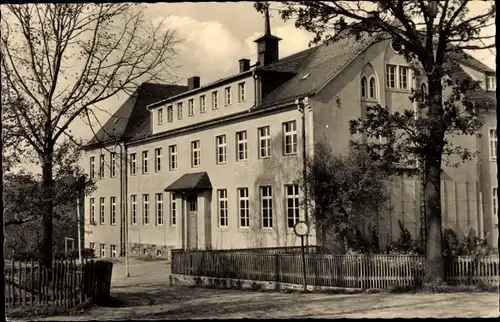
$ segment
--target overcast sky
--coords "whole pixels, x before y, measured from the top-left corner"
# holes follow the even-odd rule
[[[191,76],[201,76],[201,85],[238,72],[238,59],[243,58],[249,58],[254,63],[256,59],[256,44],[252,41],[261,36],[264,30],[264,17],[253,8],[253,3],[245,2],[223,3],[219,2],[187,3],[164,3],[148,4],[144,14],[154,20],[165,19],[164,23],[168,26],[177,30],[179,36],[184,39],[184,43],[178,49],[179,55],[176,63],[181,66],[175,71],[180,80],[180,84],[185,84],[187,78]],[[283,22],[276,12],[271,11],[271,23],[272,33],[282,38],[280,45],[280,58],[307,48],[311,35],[302,30],[296,29],[291,21]],[[98,106],[107,111],[96,113],[103,124],[119,107],[126,98],[125,94],[104,102]],[[495,68],[495,56],[488,50],[470,53],[489,66]],[[76,122],[72,127],[72,133],[85,139],[90,139],[92,133],[88,127],[80,122]],[[495,34],[494,27],[484,32],[490,34]],[[485,8],[477,6],[478,13]]]

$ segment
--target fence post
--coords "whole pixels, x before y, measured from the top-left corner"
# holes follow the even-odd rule
[[[276,288],[279,288],[280,276],[280,260],[278,252],[277,254],[276,252],[274,256],[275,268],[275,276]]]

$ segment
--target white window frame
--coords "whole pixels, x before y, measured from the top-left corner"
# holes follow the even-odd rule
[[[114,196],[110,198],[110,224],[112,225],[116,225],[116,196]]]
[[[110,249],[111,257],[116,257],[116,245],[110,245]]]
[[[169,123],[173,122],[173,105],[169,105],[168,107],[167,105],[167,122]]]
[[[131,153],[130,156],[130,171],[131,176],[135,176],[137,173],[137,154],[135,153]]]
[[[486,90],[489,91],[496,91],[496,77],[494,76],[486,76]]]
[[[367,91],[368,95],[369,98],[374,100],[377,99],[377,82],[374,76],[370,76],[368,80],[368,88],[367,86],[368,92]],[[373,82],[373,86],[372,88],[372,84]],[[373,92],[372,90],[373,88]]]
[[[169,148],[169,169],[170,171],[174,171],[178,169],[178,160],[177,155],[178,157],[177,150],[177,145],[170,145]]]
[[[248,137],[247,132],[245,129],[244,131],[240,131],[236,133],[236,161],[244,161],[248,159]]]
[[[489,142],[489,150],[490,160],[495,161],[497,158],[497,142],[498,140],[497,135],[496,128],[489,128],[488,134]]]
[[[131,223],[132,225],[136,225],[137,223],[137,195],[131,195]]]
[[[100,178],[104,178],[105,176],[105,156],[104,154],[100,154],[100,159],[99,176]]]
[[[239,102],[244,102],[246,98],[246,83],[244,82],[240,82],[238,85],[238,98]]]
[[[218,189],[217,191],[218,205],[217,207],[218,211],[218,227],[221,228],[227,228],[228,226],[228,206],[227,189]]]
[[[271,137],[270,126],[264,126],[257,129],[258,133],[259,156],[260,159],[263,159],[270,158],[270,147]]]
[[[170,193],[170,206],[171,204],[170,211],[170,220],[171,226],[176,226],[176,202],[175,193]]]
[[[190,117],[194,116],[194,99],[189,99],[188,102],[188,116]]]
[[[398,88],[402,90],[409,90],[410,88],[410,68],[406,66],[398,66]],[[403,81],[404,79],[406,82],[406,86],[404,86]],[[406,74],[403,73],[403,71],[406,71]]]
[[[163,213],[164,215],[163,198],[163,193],[158,193],[155,195],[156,203],[156,224],[162,226],[164,222],[164,218]]]
[[[285,185],[285,204],[287,223],[287,228],[294,228],[295,224],[300,220],[300,208],[299,189],[298,185]],[[293,200],[293,205],[291,208],[289,205],[289,200]],[[290,194],[290,189],[292,190]],[[293,214],[293,216],[290,215]]]
[[[262,186],[259,188],[260,192],[260,209],[262,222],[261,223],[263,229],[269,228],[273,228],[273,195],[272,186]],[[266,221],[267,218],[267,223]]]
[[[162,171],[162,149],[161,147],[159,148],[155,148],[155,172],[157,172],[157,173]]]
[[[229,87],[225,87],[224,92],[225,102],[225,106],[228,106],[232,104],[232,93],[231,86],[227,86]]]
[[[149,194],[143,194],[142,196],[143,214],[143,225],[149,225],[150,221],[149,214],[150,207],[149,206],[150,201],[149,200]]]
[[[282,124],[283,134],[283,154],[286,155],[293,155],[297,154],[298,147],[297,136],[297,122],[295,121],[287,121],[289,122],[285,122]],[[290,137],[291,143],[287,145],[287,137]],[[290,146],[292,150],[287,152],[287,147]],[[290,125],[290,128],[287,132],[287,126]]]
[[[493,218],[497,218],[497,225],[498,223],[498,188],[497,186],[493,186],[492,189],[492,210]]]
[[[110,177],[116,177],[116,152],[110,152],[110,154],[111,170]]]
[[[205,95],[201,95],[200,98],[200,114],[205,113],[206,111],[206,97]]]
[[[386,67],[386,87],[392,89],[396,89],[398,84],[397,77],[397,73],[398,73],[397,69],[397,65],[387,64]],[[392,74],[393,78],[391,80],[391,76]],[[391,74],[391,69],[393,69],[392,72]],[[393,81],[393,85],[392,83]]]
[[[100,244],[100,257],[102,258],[106,257],[105,246],[105,244]]]
[[[201,162],[201,144],[200,140],[194,140],[196,141],[191,141],[191,166],[194,168],[196,168],[200,166]]]
[[[94,178],[95,176],[95,156],[91,156],[93,157],[90,157],[90,164],[89,168],[90,166],[89,172],[90,178]]]
[[[213,91],[212,94],[212,110],[217,110],[218,108],[218,91]]]
[[[100,219],[99,223],[100,225],[104,225],[105,223],[105,199],[104,197],[100,197],[99,202],[99,208],[100,206],[99,213]]]
[[[178,120],[182,120],[183,118],[183,104],[182,102],[178,102],[177,105],[177,116]]]
[[[221,135],[216,136],[216,164],[223,164],[227,163],[227,138],[225,134]]]
[[[367,78],[366,76],[362,76],[361,81],[361,97],[363,98],[367,98],[368,94],[367,96],[368,89]]]
[[[237,189],[238,201],[239,226],[241,228],[248,228],[250,227],[249,206],[249,189],[247,188],[239,188]]]
[[[89,200],[90,218],[90,224],[92,224],[96,223],[95,218],[95,200],[94,198],[90,198]]]
[[[159,108],[157,112],[157,125],[163,125],[163,108]]]
[[[148,174],[148,161],[149,159],[148,150],[144,151],[142,151],[142,173],[144,174]]]

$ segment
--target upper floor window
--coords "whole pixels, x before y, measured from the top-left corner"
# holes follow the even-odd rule
[[[161,172],[162,168],[161,159],[162,161],[162,149],[160,148],[156,148],[155,151],[155,168],[156,172]]]
[[[387,85],[388,88],[396,88],[396,66],[394,65],[387,65],[386,75]]]
[[[143,174],[147,174],[148,172],[148,151],[143,151],[142,154],[142,170]]]
[[[363,98],[367,97],[367,80],[365,76],[363,76],[361,80],[361,97]]]
[[[490,129],[489,132],[490,153],[490,156],[491,160],[496,160],[497,156],[497,134],[496,129]]]
[[[287,228],[294,228],[295,224],[299,221],[299,190],[298,185],[285,185],[286,191],[286,200],[287,222]]]
[[[182,102],[180,102],[178,103],[177,104],[178,120],[181,120],[183,117],[183,110],[182,112],[183,107]]]
[[[258,129],[259,147],[259,158],[266,158],[270,157],[270,126],[266,126]]]
[[[169,106],[167,106],[167,122],[169,122],[169,123],[173,121],[173,106],[171,105]]]
[[[100,156],[100,163],[99,172],[100,178],[104,178],[105,162],[105,156],[106,155],[102,154]]]
[[[205,95],[201,95],[200,98],[200,113],[205,113],[206,109],[206,99]]]
[[[247,131],[236,132],[236,139],[237,143],[236,147],[237,149],[236,156],[236,160],[239,161],[246,160],[248,156],[247,147]]]
[[[111,177],[115,177],[116,175],[116,154],[115,152],[111,152],[110,154],[111,170]]]
[[[159,108],[157,114],[158,112],[157,117],[157,121],[158,125],[162,125],[163,123],[163,108]]]
[[[194,116],[194,99],[190,99],[189,101],[188,99],[188,116]]]
[[[243,82],[238,84],[238,96],[239,102],[245,101],[245,82]]]
[[[212,109],[214,110],[218,109],[218,93],[219,92],[215,91],[213,92],[212,93]]]
[[[226,151],[226,135],[221,135],[216,137],[216,148],[217,160],[216,158],[217,164],[219,164],[226,163],[227,159]]]
[[[391,46],[393,50],[397,53],[399,53],[403,47],[401,40],[397,39],[395,39],[391,41]]]
[[[425,102],[427,97],[427,87],[425,83],[424,82],[421,86],[421,102]]]
[[[90,167],[89,172],[90,178],[94,178],[95,172],[95,157],[93,156],[91,157],[90,158]]]
[[[172,170],[176,170],[177,168],[177,145],[172,145],[170,146],[169,147],[169,169]]]
[[[402,89],[406,90],[409,89],[409,67],[399,66],[399,88]]]
[[[136,169],[137,165],[136,164],[137,162],[136,157],[136,153],[132,153],[131,155],[130,153],[130,171],[131,175],[136,175]]]
[[[297,152],[297,134],[296,121],[289,121],[291,122],[287,122],[283,123],[283,128],[284,142],[283,146],[284,150],[284,154],[287,155],[296,154]]]
[[[370,77],[369,84],[369,98],[374,99],[378,98],[377,97],[376,92],[376,82],[374,77]]]
[[[191,142],[192,161],[192,167],[199,167],[200,165],[200,153],[201,155],[200,141],[198,140]]]
[[[496,91],[496,77],[494,76],[487,76],[486,89],[489,91]]]
[[[231,105],[231,87],[226,87],[225,90],[225,105],[228,106],[226,105]]]

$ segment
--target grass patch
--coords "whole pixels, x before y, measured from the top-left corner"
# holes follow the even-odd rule
[[[97,307],[92,299],[90,299],[72,308],[66,308],[58,306],[48,305],[43,305],[31,306],[12,308],[6,308],[5,313],[7,317],[12,319],[27,318],[51,317],[54,316],[73,316],[80,315],[84,314]]]

